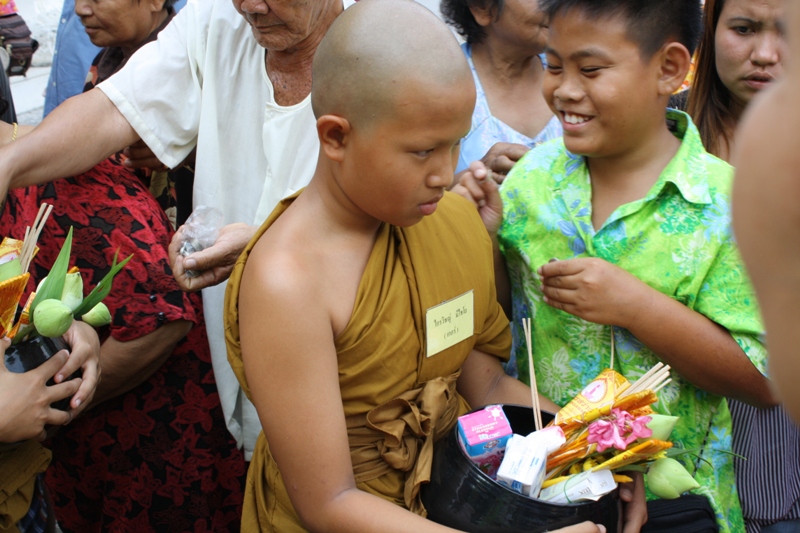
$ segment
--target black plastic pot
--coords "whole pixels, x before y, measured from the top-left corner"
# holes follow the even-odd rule
[[[35,369],[51,358],[59,351],[65,349],[69,350],[69,345],[61,338],[37,337],[6,348],[4,359],[6,368],[10,371],[16,373],[23,373]],[[66,398],[50,404],[53,408],[68,412],[71,398]],[[69,379],[81,377],[82,372],[79,368]],[[55,384],[52,378],[47,382],[47,386]]]
[[[574,504],[553,504],[526,497],[497,483],[483,473],[468,458],[457,441],[457,427],[437,445],[434,454],[430,484],[422,485],[421,496],[430,520],[469,533],[540,533],[587,521],[603,524],[609,533],[621,530],[621,502],[616,490],[597,501]],[[504,404],[503,408],[514,433],[526,435],[535,430],[531,408]],[[543,412],[542,417],[546,425],[554,416]]]

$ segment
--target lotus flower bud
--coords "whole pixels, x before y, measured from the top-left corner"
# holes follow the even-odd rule
[[[62,292],[61,301],[73,311],[74,311],[79,307],[83,300],[83,281],[79,272],[66,275],[64,288]]]
[[[699,484],[695,480],[683,466],[680,462],[671,458],[663,458],[655,461],[650,467],[647,474],[647,488],[656,496],[663,499],[673,499],[677,498],[686,491],[698,488]]]
[[[100,327],[105,326],[111,323],[111,315],[106,305],[101,302],[97,304],[88,312],[81,317],[84,322],[94,327]]]
[[[668,441],[671,433],[680,417],[678,417],[656,414],[648,415],[651,419],[647,426],[652,432],[651,438],[657,440]]]
[[[73,321],[72,311],[69,307],[59,300],[53,299],[47,299],[37,304],[33,314],[33,323],[38,333],[46,337],[58,337],[66,333]]]

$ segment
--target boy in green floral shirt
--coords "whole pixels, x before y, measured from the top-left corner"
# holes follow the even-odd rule
[[[497,245],[498,297],[511,295],[513,323],[533,317],[533,348],[539,392],[563,406],[610,363],[612,333],[615,341],[614,369],[633,382],[659,361],[672,366],[673,382],[660,391],[655,411],[681,417],[671,439],[681,448],[700,450],[703,461],[688,463],[701,487],[694,492],[708,496],[723,532],[745,531],[734,480],[731,451],[731,423],[725,395],[763,407],[774,402],[764,375],[765,351],[759,339],[762,329],[754,296],[730,232],[729,197],[732,175],[730,166],[705,152],[697,131],[687,115],[673,110],[663,117],[670,94],[679,88],[687,72],[700,27],[700,0],[540,0],[540,6],[550,15],[550,36],[543,93],[564,127],[564,137],[533,150],[520,160],[498,190],[479,162],[470,167],[475,180],[462,181],[459,190],[478,204],[483,220]],[[519,334],[515,344],[520,378],[529,380],[525,345]],[[499,251],[503,252],[508,271],[506,279]]]

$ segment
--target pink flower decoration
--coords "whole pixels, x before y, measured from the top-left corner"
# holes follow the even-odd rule
[[[597,420],[589,425],[588,443],[597,443],[597,451],[601,453],[607,449],[613,447],[623,451],[627,445],[624,440],[620,435],[618,426],[614,422],[606,420]]]
[[[651,417],[647,416],[642,416],[635,419],[631,418],[630,425],[630,434],[625,439],[627,445],[640,438],[648,438],[652,436],[652,430],[646,426],[651,421]]]
[[[635,418],[627,412],[619,409],[613,409],[611,418],[605,420],[601,419],[592,422],[589,426],[588,442],[597,444],[597,451],[601,453],[607,449],[613,447],[619,450],[625,450],[629,444],[640,438],[646,438],[652,436],[652,431],[646,425],[652,419],[647,416]]]

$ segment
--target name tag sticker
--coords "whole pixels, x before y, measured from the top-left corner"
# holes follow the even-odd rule
[[[428,309],[426,313],[426,355],[430,357],[474,335],[474,298],[473,289],[463,294],[445,302]]]

